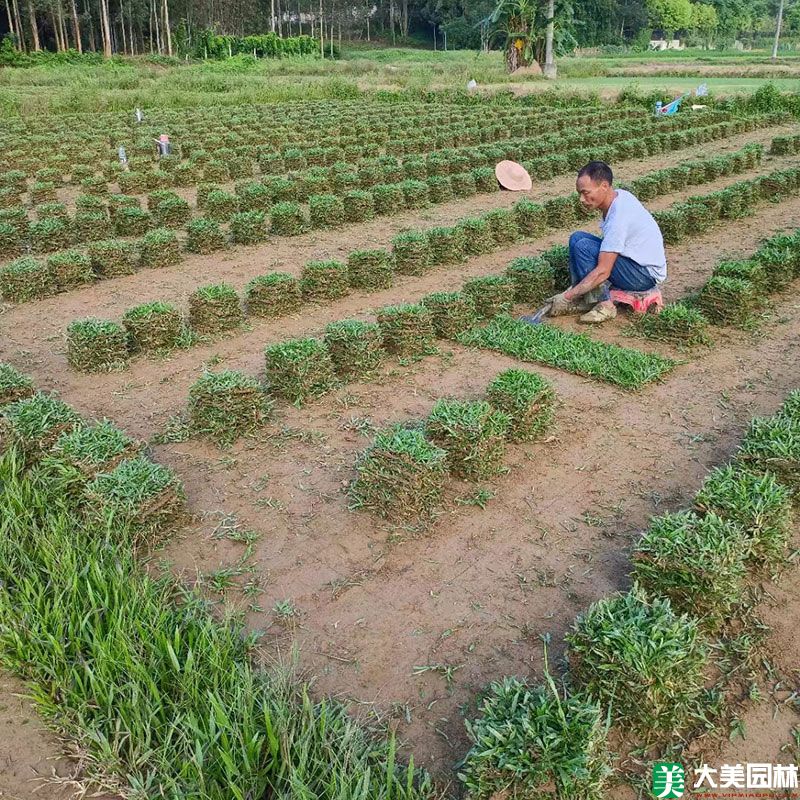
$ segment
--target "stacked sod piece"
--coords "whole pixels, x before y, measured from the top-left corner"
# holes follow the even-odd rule
[[[66,291],[92,282],[95,278],[89,257],[81,252],[74,250],[68,250],[47,257],[47,265],[56,291]]]
[[[141,266],[148,268],[160,268],[172,266],[180,262],[183,257],[180,242],[175,232],[166,228],[159,228],[147,232],[140,241]]]
[[[567,655],[573,680],[591,697],[600,703],[603,713],[641,738],[643,745],[663,735],[668,737],[689,729],[701,718],[704,695],[704,670],[709,662],[708,648],[700,633],[698,620],[674,612],[668,599],[648,597],[642,588],[635,585],[630,591],[597,601],[584,613],[578,616],[567,638]]]
[[[506,277],[514,283],[514,297],[517,302],[529,304],[533,306],[539,306],[555,293],[553,270],[552,265],[543,257],[519,257],[510,262],[506,270]]]
[[[11,445],[17,445],[25,455],[33,455],[48,450],[62,433],[72,430],[82,424],[80,417],[72,408],[53,395],[36,392],[30,396],[8,404],[0,408],[0,451]]]
[[[419,276],[423,274],[430,268],[432,261],[428,237],[422,232],[411,231],[399,234],[392,239],[392,251],[394,259],[395,268],[398,274]]]
[[[278,235],[291,236],[302,234],[308,230],[309,225],[303,213],[302,208],[298,203],[290,201],[283,201],[272,206],[270,213],[271,232]]]
[[[367,510],[394,521],[427,521],[434,517],[440,505],[447,472],[447,456],[444,450],[429,441],[421,430],[396,425],[378,434],[370,448],[364,452],[356,466],[357,477],[349,489],[353,507]]]
[[[511,244],[520,238],[520,231],[516,223],[516,219],[513,210],[505,209],[495,209],[484,214],[483,219],[488,223],[495,246],[502,247]]]
[[[276,272],[258,276],[249,281],[245,290],[247,310],[249,314],[261,317],[275,317],[284,316],[298,311],[302,304],[302,296],[299,282],[291,274]]]
[[[463,261],[465,252],[465,240],[464,231],[457,227],[435,227],[426,232],[430,257],[430,262],[434,265],[455,264]]]
[[[391,253],[380,249],[360,250],[353,251],[349,254],[347,264],[347,274],[350,287],[366,291],[373,291],[392,287],[394,279],[394,261]]]
[[[129,350],[133,353],[148,353],[177,347],[184,333],[184,320],[179,311],[172,305],[159,301],[143,304],[128,309],[123,316],[123,325],[127,333]]]
[[[513,205],[516,225],[522,236],[526,238],[533,239],[539,238],[545,235],[548,227],[547,218],[547,212],[543,205],[531,201],[524,198]]]
[[[783,412],[770,417],[753,419],[737,453],[737,461],[757,473],[773,473],[780,483],[793,493],[796,498],[800,493],[800,414]]]
[[[463,292],[473,300],[478,317],[489,319],[499,314],[509,312],[513,306],[516,289],[516,284],[509,278],[502,276],[494,276],[490,275],[470,279],[464,283]]]
[[[473,722],[466,721],[467,730],[473,744],[462,765],[458,776],[465,786],[469,797],[478,799],[502,797],[537,798],[555,797],[585,800],[603,800],[607,795],[607,778],[611,771],[606,746],[606,732],[604,716],[598,702],[580,693],[571,693],[561,697],[552,680],[547,687],[532,686],[516,678],[508,677],[490,686],[479,709],[480,716]]]
[[[512,368],[500,373],[488,386],[487,397],[492,406],[505,413],[510,418],[506,436],[510,442],[520,442],[533,441],[549,428],[552,423],[554,413],[555,395],[552,385],[538,374],[528,370]]]
[[[456,399],[442,398],[434,406],[426,421],[426,433],[432,441],[448,452],[448,464],[453,475],[469,480],[480,480],[494,476],[503,470],[502,462],[505,451],[505,439],[510,423],[509,415],[495,409],[486,401],[464,401]]]
[[[742,278],[719,276],[712,276],[702,288],[697,297],[696,302],[700,309],[711,322],[719,324],[744,324],[752,315],[759,301],[759,297],[756,289],[750,281]]]
[[[290,340],[269,346],[265,349],[266,369],[269,389],[290,402],[298,405],[321,396],[334,387],[336,382],[331,357],[324,342],[310,337]]]
[[[90,517],[109,526],[121,525],[129,528],[137,543],[147,542],[151,545],[174,525],[183,508],[184,494],[182,486],[172,471],[141,456],[136,456],[122,461],[110,471],[100,473],[86,486],[85,493]]]
[[[190,221],[186,228],[187,235],[185,242],[185,248],[188,252],[198,254],[209,254],[225,248],[227,239],[216,221],[205,217],[199,217]]]
[[[709,474],[695,498],[695,507],[702,513],[713,514],[736,525],[744,532],[746,539],[745,557],[749,562],[772,573],[784,565],[787,546],[791,535],[793,518],[791,493],[769,472],[760,474],[737,465],[725,465]]]
[[[229,330],[242,324],[244,318],[238,295],[233,287],[225,283],[203,286],[195,290],[189,297],[189,323],[192,329],[200,333],[211,334]]]
[[[420,356],[434,351],[434,329],[432,315],[425,306],[418,304],[404,304],[384,307],[378,311],[377,320],[383,334],[384,346],[388,352],[401,356]]]
[[[0,362],[0,406],[30,397],[34,392],[34,386],[31,379],[6,362]]]
[[[543,252],[540,257],[550,264],[553,274],[553,280],[556,291],[562,291],[568,288],[571,284],[571,278],[569,264],[569,250],[568,246],[562,245],[557,245]]]
[[[348,275],[348,268],[344,263],[334,260],[308,261],[303,268],[300,283],[300,288],[303,298],[310,301],[331,301],[343,297],[349,292]]]
[[[104,278],[108,278],[133,274],[140,262],[140,254],[137,245],[133,242],[118,240],[104,240],[90,243],[88,247],[88,254],[92,268],[96,273]]]
[[[461,292],[434,292],[422,298],[422,305],[430,312],[436,336],[447,339],[454,339],[460,334],[472,327],[478,321],[474,303],[471,297]]]
[[[491,252],[495,249],[495,244],[490,225],[485,219],[466,219],[458,223],[456,227],[462,234],[464,242],[464,256],[470,256],[482,255]]]
[[[681,302],[665,306],[658,315],[651,313],[636,315],[631,325],[631,332],[636,335],[653,340],[664,341],[674,345],[683,346],[691,346],[711,343],[707,331],[709,321],[701,311],[689,305]]]
[[[645,590],[651,594],[669,598],[674,609],[701,619],[706,627],[716,629],[741,602],[747,550],[744,531],[735,523],[724,520],[711,512],[700,518],[691,510],[652,518],[649,530],[645,532],[637,544],[633,555],[634,577]]]
[[[385,358],[386,352],[383,348],[383,336],[379,324],[354,320],[344,320],[331,323],[326,327],[324,340],[327,347],[337,375],[344,380],[352,380],[366,376],[375,370]]]
[[[237,371],[226,370],[218,373],[206,372],[190,387],[188,407],[190,427],[193,433],[207,436],[221,446],[232,444],[238,437],[254,432],[263,424],[269,413],[270,405],[263,388],[255,378]]]
[[[67,329],[67,360],[72,367],[82,372],[101,372],[124,368],[127,364],[129,352],[126,331],[122,325],[114,321],[90,318],[71,322]]]
[[[14,302],[24,302],[44,297],[55,292],[55,282],[50,265],[32,257],[22,257],[0,267],[0,295],[3,299]]]
[[[267,238],[266,217],[264,211],[254,210],[249,210],[232,214],[230,221],[230,229],[233,242],[240,244],[255,244],[263,241]]]

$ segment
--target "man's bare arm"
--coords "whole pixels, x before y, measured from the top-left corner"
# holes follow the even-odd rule
[[[589,273],[575,286],[562,293],[565,299],[570,300],[580,297],[601,284],[609,278],[615,262],[619,254],[617,253],[601,251],[599,255],[597,266]]]

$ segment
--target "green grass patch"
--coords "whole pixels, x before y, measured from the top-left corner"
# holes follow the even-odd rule
[[[552,265],[543,257],[518,257],[511,261],[506,269],[506,277],[514,283],[514,298],[517,302],[530,304],[537,307],[541,305],[555,293],[554,279]]]
[[[800,419],[782,414],[771,417],[753,419],[737,453],[737,461],[755,471],[761,473],[770,472],[796,496],[800,493]]]
[[[425,431],[429,438],[447,452],[449,468],[453,474],[464,479],[476,481],[495,476],[503,470],[502,463],[506,445],[506,436],[510,423],[510,417],[484,401],[464,401],[448,398],[442,398],[436,402],[425,423]]]
[[[376,435],[374,442],[361,456],[356,466],[357,476],[350,488],[352,507],[366,510],[395,521],[427,521],[434,517],[440,506],[447,472],[447,453],[429,441],[421,430],[396,425]]]
[[[172,266],[179,263],[183,260],[182,246],[175,232],[166,228],[157,228],[146,233],[139,242],[141,266],[148,268],[162,268]]]
[[[629,326],[629,332],[633,335],[652,340],[668,342],[673,345],[682,346],[709,345],[711,340],[707,332],[709,321],[701,311],[683,303],[678,302],[664,307],[660,313],[648,313],[636,315]]]
[[[32,380],[26,375],[22,373],[10,364],[5,362],[0,362],[0,406],[30,397],[34,392],[34,385]]]
[[[225,235],[220,228],[218,223],[207,217],[198,217],[190,221],[186,227],[186,238],[184,246],[187,252],[198,254],[209,254],[224,249],[227,243]]]
[[[638,389],[661,378],[674,368],[676,362],[660,356],[595,341],[585,336],[564,331],[548,325],[531,326],[505,315],[500,315],[483,328],[475,328],[459,336],[457,340],[463,344],[498,351],[526,362],[542,363],[584,376],[603,380],[626,389]]]
[[[394,280],[394,261],[391,253],[381,249],[350,251],[347,262],[347,276],[350,287],[364,291],[374,291],[392,287]]]
[[[265,351],[268,388],[290,402],[299,405],[322,396],[336,385],[332,359],[325,343],[317,339],[311,337],[294,339],[268,346]]]
[[[275,317],[284,316],[298,311],[302,304],[302,296],[299,282],[291,275],[284,273],[274,272],[264,275],[255,277],[248,282],[245,291],[246,303],[248,314],[261,317]]]
[[[255,244],[267,240],[266,213],[260,210],[247,210],[232,214],[230,221],[230,228],[232,241],[237,244]]]
[[[204,286],[195,290],[189,297],[189,323],[192,329],[200,333],[212,334],[230,330],[241,325],[244,319],[243,312],[238,294],[232,286],[223,283]]]
[[[33,257],[26,256],[15,260],[5,265],[0,267],[0,295],[3,299],[14,302],[25,302],[44,297],[51,294],[55,291],[55,280],[49,264]]]
[[[329,352],[337,375],[342,379],[351,380],[367,376],[379,366],[386,356],[386,352],[383,347],[383,337],[379,324],[354,320],[344,320],[330,323],[326,326],[324,340]]]
[[[432,263],[429,241],[427,235],[422,232],[410,231],[399,234],[392,239],[392,251],[395,268],[398,274],[418,276],[424,274],[430,267]]]
[[[436,336],[447,339],[455,339],[458,335],[471,328],[478,321],[473,298],[461,292],[435,292],[423,297],[421,303],[430,312],[434,329]]]
[[[72,321],[67,328],[67,360],[72,367],[83,372],[106,372],[126,368],[128,360],[128,348],[126,331],[122,325],[114,321],[90,318]]]
[[[136,270],[140,262],[140,253],[137,243],[113,239],[93,242],[88,245],[87,252],[93,272],[104,278],[109,278],[133,274]]]
[[[80,251],[74,250],[67,250],[47,257],[47,264],[55,285],[56,291],[66,291],[93,282],[95,278],[89,257]]]
[[[262,426],[268,416],[271,407],[263,388],[255,378],[237,371],[226,370],[218,373],[206,372],[190,388],[188,405],[190,426],[193,433],[207,436],[220,446],[228,446],[241,436],[252,433]]]
[[[418,356],[435,352],[434,338],[435,334],[432,315],[426,307],[420,304],[405,304],[394,306],[387,306],[380,309],[377,314],[377,320],[383,334],[385,348],[391,353],[403,356]]]
[[[490,275],[470,279],[465,282],[462,290],[464,294],[472,298],[477,313],[480,318],[490,319],[499,314],[504,314],[509,312],[513,306],[515,297],[516,285],[510,278],[503,276]]]
[[[509,419],[507,438],[513,442],[534,441],[552,426],[555,408],[555,393],[551,383],[536,373],[525,369],[512,368],[499,373],[487,387],[487,399],[493,406],[506,414]]]
[[[36,392],[30,396],[3,406],[0,410],[0,441],[4,447],[15,445],[28,456],[48,449],[62,433],[72,430],[83,424],[80,416],[69,406],[54,395],[40,392]]]
[[[349,293],[348,270],[347,266],[342,262],[334,260],[308,261],[303,267],[300,282],[300,287],[303,298],[309,301],[331,301],[342,298]]]
[[[155,301],[129,308],[123,316],[123,325],[127,333],[129,348],[132,353],[144,352],[148,353],[172,349],[178,346],[185,329],[183,317],[173,305],[159,301]]]

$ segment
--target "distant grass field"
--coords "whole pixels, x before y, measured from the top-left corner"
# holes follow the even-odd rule
[[[96,65],[77,65],[0,70],[0,113],[33,116],[43,113],[71,113],[130,110],[135,107],[196,107],[353,98],[373,90],[420,92],[427,89],[463,89],[473,77],[481,87],[548,88],[613,95],[635,82],[644,92],[662,88],[667,94],[685,91],[704,81],[715,94],[749,93],[770,78],[782,91],[800,91],[800,56],[785,56],[773,65],[765,52],[701,51],[564,58],[559,61],[560,77],[554,84],[537,76],[508,76],[500,52],[442,51],[361,46],[345,48],[341,59],[296,58],[270,61],[238,58],[225,62],[192,63],[169,68],[140,59]],[[615,72],[634,69],[634,75],[618,76]],[[706,72],[723,69],[723,76]]]

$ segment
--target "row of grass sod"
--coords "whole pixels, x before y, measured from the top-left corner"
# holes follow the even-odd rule
[[[548,325],[532,326],[502,313],[484,327],[475,327],[459,335],[456,340],[465,345],[494,350],[524,361],[545,364],[577,374],[605,381],[626,389],[637,389],[662,378],[675,367],[676,362],[664,357],[614,345],[597,342],[584,335],[563,331]]]
[[[169,507],[165,493],[180,501],[180,491],[170,471],[129,452],[133,443],[107,422],[86,426],[68,407],[47,395],[37,395],[2,406],[2,421],[14,434],[0,461],[0,649],[4,665],[28,681],[38,710],[81,757],[86,777],[127,795],[219,799],[296,795],[298,787],[314,798],[373,797],[382,800],[425,800],[436,796],[425,773],[397,765],[395,740],[353,721],[336,701],[311,702],[307,687],[286,670],[262,671],[250,663],[252,641],[236,623],[217,621],[206,601],[169,574],[155,578],[141,568],[144,543],[164,535]],[[26,390],[27,382],[2,364],[4,383]],[[71,481],[53,480],[54,470],[72,466]],[[143,510],[147,512],[150,536],[142,537]]]

